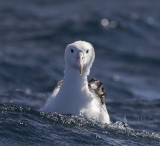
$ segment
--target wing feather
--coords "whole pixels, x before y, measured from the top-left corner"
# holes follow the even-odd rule
[[[58,93],[62,85],[63,81],[62,79],[61,81],[59,81],[53,91],[53,97],[55,97]]]
[[[88,86],[90,91],[94,93],[101,102],[103,105],[104,103],[104,99],[106,98],[106,94],[104,88],[102,87],[103,85],[103,83],[94,78],[91,78],[88,82]]]
[[[94,78],[91,78],[88,82],[88,86],[90,91],[94,94],[95,94],[98,99],[99,99],[102,104],[104,104],[104,100],[106,97],[106,93],[103,87],[103,83]],[[62,85],[63,81],[62,79],[61,81],[59,81],[54,89],[53,94],[54,97],[57,95]]]

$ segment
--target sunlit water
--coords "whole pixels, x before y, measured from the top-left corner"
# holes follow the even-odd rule
[[[6,1],[0,0],[0,37],[0,111],[0,145],[33,145],[37,144],[42,145],[75,145],[79,144],[102,145],[160,145],[160,118],[159,114],[160,108],[160,42],[160,17],[159,8],[160,2],[156,0],[152,2],[148,0],[144,1],[109,1],[69,1],[46,0],[32,1],[22,0]],[[93,121],[89,121],[81,116],[65,115],[60,115],[56,113],[50,114],[39,112],[39,108],[45,104],[45,102],[52,92],[57,82],[63,78],[64,62],[64,51],[67,44],[77,40],[83,40],[91,42],[95,48],[96,58],[92,68],[90,77],[94,77],[102,81],[106,90],[107,94],[106,104],[111,118],[112,124],[108,125],[102,125]]]

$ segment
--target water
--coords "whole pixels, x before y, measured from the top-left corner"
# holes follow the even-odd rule
[[[0,145],[76,145],[80,144],[95,145],[160,145],[160,118],[159,114],[160,108],[160,42],[160,16],[159,11],[160,1],[156,0],[150,1],[137,0],[133,1],[117,0],[87,1],[76,1],[38,0],[22,0],[6,1],[0,0],[0,84]],[[64,67],[64,52],[66,45],[77,40],[83,40],[91,42],[95,48],[96,58],[91,71],[91,77],[95,77],[103,82],[107,93],[106,104],[112,121],[112,125],[103,125],[84,119],[83,117],[70,115],[48,114],[37,111],[44,104],[58,81],[62,79]]]

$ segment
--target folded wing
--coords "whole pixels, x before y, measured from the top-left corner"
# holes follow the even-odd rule
[[[102,104],[104,104],[104,99],[106,98],[106,94],[103,87],[103,83],[94,78],[91,78],[88,82],[88,86],[90,91],[95,94]]]
[[[94,78],[91,78],[88,82],[88,86],[90,91],[94,94],[95,94],[98,99],[100,100],[101,104],[104,104],[104,101],[106,97],[106,94],[103,87],[103,83]],[[64,80],[62,80],[58,82],[53,92],[53,96],[55,97],[59,91],[62,85],[63,81]]]

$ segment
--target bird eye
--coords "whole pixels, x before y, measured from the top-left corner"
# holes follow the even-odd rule
[[[88,50],[85,52],[88,53],[90,51]]]
[[[72,48],[71,50],[72,54],[74,51]]]

